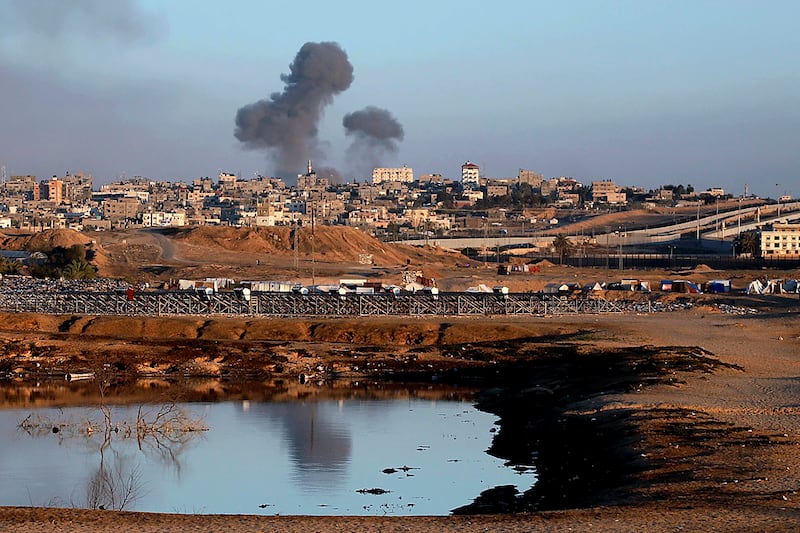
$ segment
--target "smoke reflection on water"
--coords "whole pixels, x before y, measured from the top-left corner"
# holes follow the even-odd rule
[[[141,438],[127,438],[113,428],[122,421],[137,421],[138,406],[111,406],[112,435],[99,431],[89,433],[82,429],[81,421],[97,418],[98,408],[77,407],[63,408],[12,409],[0,411],[0,477],[7,481],[0,488],[0,505],[31,505],[98,506],[98,489],[108,502],[121,502],[124,495],[131,498],[124,509],[157,512],[358,515],[442,515],[470,502],[483,491],[496,486],[514,485],[523,491],[535,483],[535,477],[521,475],[484,451],[490,446],[495,417],[476,410],[468,399],[421,399],[412,394],[402,398],[383,399],[359,397],[270,402],[248,400],[177,404],[190,420],[200,420],[208,429],[148,442]],[[62,421],[61,431],[26,431],[17,425],[31,413],[43,420]],[[66,421],[77,421],[73,432]]]

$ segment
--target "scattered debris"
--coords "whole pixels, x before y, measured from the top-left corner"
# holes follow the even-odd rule
[[[728,314],[744,315],[757,314],[759,313],[758,309],[721,303],[714,305],[722,312]]]
[[[380,495],[392,492],[387,490],[379,488],[372,488],[370,489],[360,489],[355,492],[357,492],[363,494],[367,494]]]

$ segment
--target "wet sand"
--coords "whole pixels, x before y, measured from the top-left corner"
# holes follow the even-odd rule
[[[510,516],[444,517],[272,517],[213,515],[180,515],[53,509],[0,508],[0,529],[9,532],[44,532],[67,531],[102,532],[140,531],[145,532],[251,532],[322,533],[342,531],[358,531],[368,533],[412,532],[461,532],[465,533],[492,532],[559,532],[582,531],[616,532],[671,531],[779,532],[796,531],[800,524],[796,509],[765,509],[746,505],[732,508],[707,507],[700,504],[690,508],[676,509],[666,505],[655,504],[641,507],[616,507]]]

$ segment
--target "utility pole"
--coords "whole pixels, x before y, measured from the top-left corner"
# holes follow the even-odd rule
[[[484,268],[488,268],[487,262],[488,258],[488,218],[484,217],[484,241],[483,246]]]
[[[299,241],[298,237],[299,229],[296,218],[293,221],[293,238],[294,258],[294,262],[295,276],[299,278]]]
[[[742,201],[743,197],[739,197],[739,205],[737,215],[737,235],[741,235],[741,217]]]
[[[312,286],[316,286],[315,279],[315,208],[312,202],[311,213],[311,245],[312,249],[311,253],[312,273],[311,271],[312,282]]]
[[[697,203],[697,219],[696,236],[696,240],[700,241],[700,201],[698,198]]]

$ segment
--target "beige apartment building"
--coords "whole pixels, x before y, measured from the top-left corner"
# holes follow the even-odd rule
[[[47,199],[57,205],[61,204],[63,201],[64,184],[63,180],[54,177],[54,178],[40,184],[40,188],[44,185],[46,186],[47,194]],[[40,193],[40,197],[45,195]]]
[[[486,198],[495,197],[499,197],[506,196],[509,191],[509,184],[507,180],[501,180],[491,179],[487,181],[486,192]]]
[[[414,180],[413,169],[404,165],[402,168],[374,168],[372,175],[372,183],[377,184],[385,182],[391,182],[412,183]]]
[[[34,189],[39,189],[36,180],[36,176],[30,175],[25,175],[23,176],[11,176],[10,181],[3,184],[3,193],[11,195],[25,195],[32,199],[34,195]]]
[[[530,185],[534,189],[540,189],[544,180],[543,174],[530,170],[523,169],[519,169],[518,178],[518,182],[521,184],[525,183]]]
[[[761,234],[761,252],[762,256],[796,256],[800,255],[800,224],[784,223],[774,223],[771,230],[766,229],[762,229]]]
[[[598,201],[613,204],[623,204],[627,202],[627,198],[626,193],[620,191],[620,189],[613,180],[604,180],[600,181],[592,181],[592,197],[597,203]]]
[[[104,217],[113,221],[135,218],[138,214],[140,206],[141,205],[137,197],[124,197],[117,199],[109,199],[104,201],[102,205]]]

